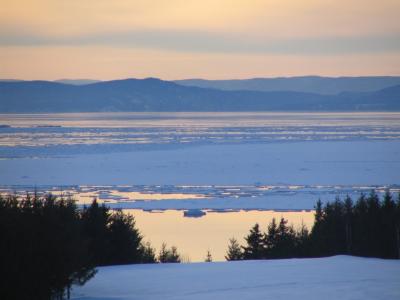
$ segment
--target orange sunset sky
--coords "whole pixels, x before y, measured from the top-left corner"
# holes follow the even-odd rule
[[[217,79],[309,75],[341,76],[372,75],[400,75],[400,0],[394,0],[290,0],[164,0],[129,1],[125,0],[0,0],[0,78],[39,79],[81,78],[106,79],[133,77],[159,77],[164,79],[201,78]]]

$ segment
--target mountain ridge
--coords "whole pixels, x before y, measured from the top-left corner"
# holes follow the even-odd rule
[[[191,79],[175,80],[176,83],[187,86],[194,86],[208,88],[215,88],[223,90],[243,90],[272,91],[287,90],[301,92],[310,92],[322,94],[333,95],[342,92],[370,92],[382,89],[388,87],[400,84],[400,76],[345,76],[333,77],[315,76],[310,76],[280,77],[262,78],[236,79],[217,80],[197,79]]]
[[[4,113],[77,112],[136,111],[255,111],[396,111],[400,111],[400,85],[372,92],[352,92],[333,95],[323,95],[315,93],[286,91],[253,91],[245,90],[227,91],[218,89],[184,86],[175,82],[165,81],[155,78],[135,79],[131,78],[118,80],[97,82],[83,85],[76,85],[47,81],[24,81],[0,82],[0,112]]]

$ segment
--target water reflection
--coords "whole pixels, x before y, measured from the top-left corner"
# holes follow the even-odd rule
[[[169,245],[175,245],[184,256],[189,257],[192,262],[203,261],[206,255],[207,250],[211,251],[214,261],[223,261],[227,249],[228,239],[234,237],[243,243],[243,238],[255,223],[259,223],[263,231],[265,231],[268,223],[274,218],[278,219],[283,217],[289,221],[296,228],[303,223],[310,229],[314,220],[314,212],[310,211],[296,211],[290,212],[268,211],[246,211],[224,212],[207,212],[207,214],[199,218],[193,218],[183,217],[183,211],[172,210],[168,210],[161,212],[152,212],[128,209],[123,211],[132,214],[135,218],[137,226],[145,237],[145,241],[151,241],[152,245],[158,249],[164,241]]]

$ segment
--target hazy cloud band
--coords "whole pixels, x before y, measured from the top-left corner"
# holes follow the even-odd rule
[[[92,46],[97,45],[102,46],[169,50],[183,52],[226,53],[239,53],[280,54],[299,54],[304,55],[311,54],[346,54],[369,53],[393,53],[400,52],[400,35],[390,36],[330,37],[278,39],[265,37],[224,35],[205,32],[167,31],[131,31],[111,33],[83,35],[70,37],[49,37],[30,34],[14,34],[0,33],[0,46],[74,46]]]

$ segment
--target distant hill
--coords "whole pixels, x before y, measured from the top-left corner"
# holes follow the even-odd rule
[[[0,82],[18,82],[23,81],[25,80],[13,79],[0,79]]]
[[[330,77],[308,76],[302,77],[289,77],[267,78],[259,78],[236,80],[213,80],[195,79],[177,80],[176,83],[187,86],[193,86],[207,88],[214,88],[224,90],[242,90],[265,91],[290,91],[305,92],[323,94],[337,94],[343,92],[370,92],[386,88],[391,86],[400,85],[400,76],[396,77],[385,76],[357,77]]]
[[[100,82],[100,80],[86,79],[61,79],[53,81],[55,82],[67,84],[76,85],[83,85]]]
[[[83,85],[100,82],[100,80],[86,79],[60,79],[58,80],[54,80],[53,82],[68,84],[73,85]],[[26,80],[14,79],[0,79],[0,82],[19,82],[24,81]]]
[[[373,92],[357,93],[353,92],[334,95],[323,95],[312,93],[286,91],[272,92],[250,91],[231,91],[183,86],[175,83],[152,78],[146,79],[132,79],[107,81],[84,85],[73,85],[55,82],[41,81],[0,82],[0,113],[33,113],[56,112],[95,112],[118,111],[400,111],[400,85]]]

